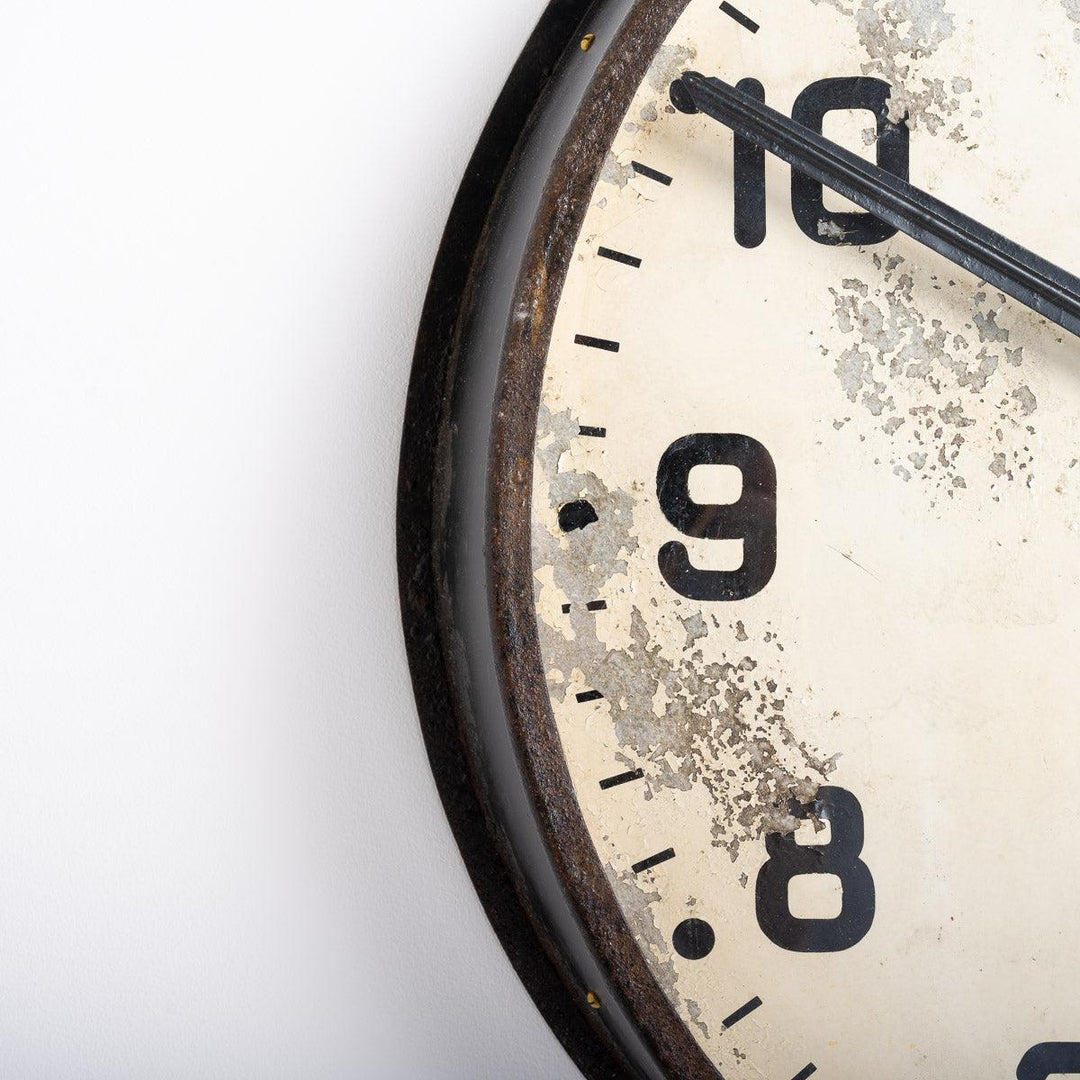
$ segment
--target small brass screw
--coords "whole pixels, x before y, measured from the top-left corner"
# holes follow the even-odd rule
[[[595,1010],[600,1010],[602,1007],[602,1003],[596,994],[590,991],[587,996],[587,1001],[591,1008]]]
[[[596,41],[596,33],[589,33],[581,40],[581,48],[583,52],[588,52]]]

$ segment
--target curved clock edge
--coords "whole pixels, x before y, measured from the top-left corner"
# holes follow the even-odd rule
[[[514,321],[507,335],[495,409],[497,420],[493,437],[490,541],[496,629],[507,710],[523,753],[523,766],[542,829],[585,929],[621,998],[629,1004],[650,1047],[669,1075],[685,1080],[720,1080],[719,1072],[679,1018],[641,956],[592,843],[561,750],[561,741],[551,705],[536,623],[531,554],[532,469],[518,463],[532,461],[545,364],[562,289],[598,177],[599,167],[630,102],[609,91],[611,86],[638,87],[657,49],[686,7],[687,0],[656,0],[637,6],[620,32],[620,44],[595,80],[560,153],[527,248],[512,310],[531,315]]]
[[[512,165],[522,132],[562,57],[580,41],[580,27],[593,6],[593,0],[551,0],[534,29],[488,119],[457,194],[438,253],[422,315],[409,384],[399,467],[396,531],[400,599],[407,652],[422,733],[444,811],[484,911],[518,977],[563,1048],[588,1080],[633,1080],[635,1073],[602,1031],[573,1000],[568,972],[559,970],[520,893],[471,772],[467,739],[461,723],[447,722],[455,715],[454,696],[448,672],[452,662],[438,628],[441,587],[435,571],[437,472],[439,435],[447,407],[447,388],[453,376],[454,345],[460,332],[466,294],[483,243],[489,212],[504,175]]]

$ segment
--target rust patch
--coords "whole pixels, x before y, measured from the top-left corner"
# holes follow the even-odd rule
[[[638,87],[686,4],[686,0],[641,0],[634,8],[597,73],[572,130],[564,144],[536,219],[506,345],[492,444],[492,486],[490,502],[490,566],[496,641],[509,720],[522,755],[522,765],[545,839],[570,900],[617,989],[631,1009],[644,1039],[667,1071],[688,1080],[715,1080],[719,1075],[676,1012],[638,948],[584,822],[562,752],[542,660],[535,608],[531,534],[532,475],[517,476],[514,465],[521,457],[532,459],[545,363],[555,312],[577,238],[610,146]]]

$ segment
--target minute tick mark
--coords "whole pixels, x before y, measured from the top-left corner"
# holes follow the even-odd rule
[[[633,873],[638,874],[645,872],[663,863],[675,858],[675,850],[670,848],[664,851],[633,865],[632,868]]]
[[[673,178],[638,161],[632,161],[631,166],[635,173],[665,186],[670,186],[673,182]]]
[[[605,247],[600,247],[597,252],[598,256],[636,269],[642,267],[642,259],[634,256]]]
[[[725,0],[721,5],[721,10],[750,32],[756,34],[760,28],[758,24]]]
[[[580,334],[575,336],[575,344],[586,347],[613,353],[618,353],[620,349],[620,343],[605,339]]]
[[[591,690],[576,694],[576,699],[578,703],[583,704],[604,699],[603,693],[597,690]]]
[[[600,781],[600,785],[601,790],[607,791],[619,786],[636,781],[643,780],[645,775],[643,771],[639,769],[614,776]]]
[[[763,1003],[760,997],[754,997],[724,1020],[721,1025],[724,1030],[728,1030],[762,1006]]]
[[[809,1080],[807,1079],[818,1071],[814,1064],[809,1064],[792,1079],[795,1080]]]

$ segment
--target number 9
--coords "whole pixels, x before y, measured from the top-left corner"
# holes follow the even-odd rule
[[[772,457],[762,443],[742,434],[694,434],[678,440],[664,453],[658,469],[657,489],[660,506],[668,521],[688,538],[744,540],[744,563],[737,571],[704,571],[691,565],[686,545],[675,541],[664,544],[659,553],[659,568],[668,585],[687,599],[714,601],[736,601],[748,598],[763,590],[775,572],[777,557],[777,475]],[[693,468],[705,465],[725,465],[737,467],[743,475],[743,492],[738,501],[728,505],[705,505],[694,502],[689,494],[689,477]]]

